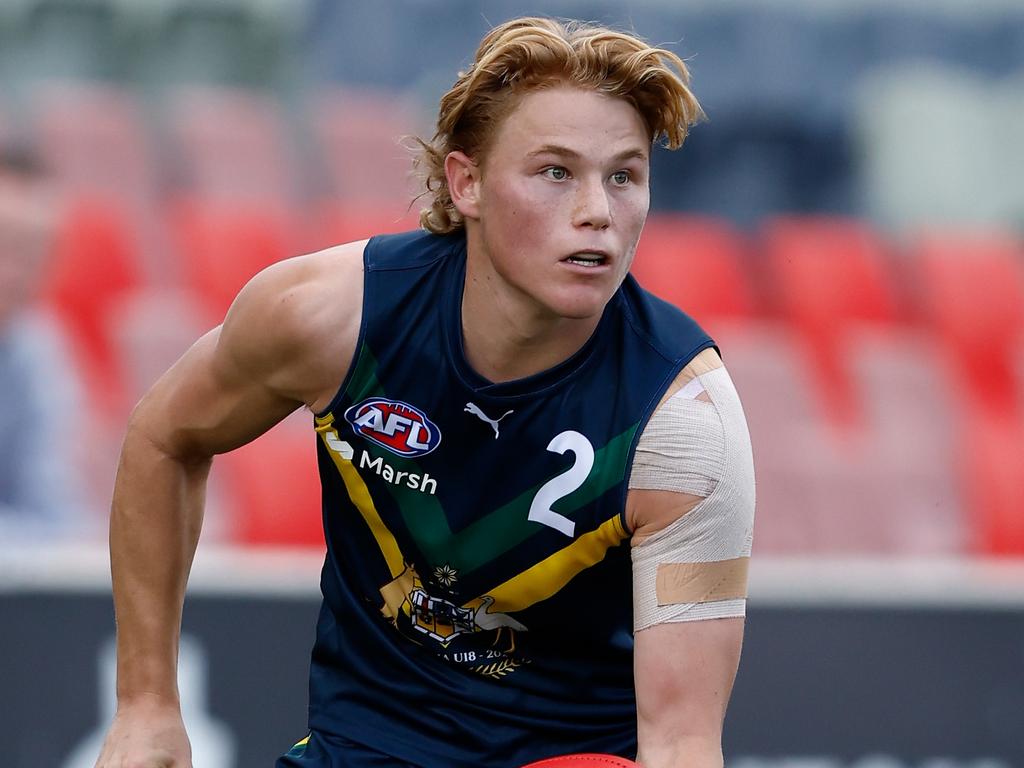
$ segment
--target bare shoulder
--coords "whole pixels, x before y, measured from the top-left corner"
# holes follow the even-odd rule
[[[344,377],[355,353],[362,313],[364,240],[278,262],[259,273],[240,292],[226,316],[221,334],[221,344],[228,350],[235,364],[282,396],[305,404],[315,412],[328,404]]]

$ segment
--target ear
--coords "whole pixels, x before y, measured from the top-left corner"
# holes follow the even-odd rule
[[[454,206],[465,219],[478,219],[480,208],[480,168],[469,156],[460,151],[453,151],[446,156],[444,166],[448,187]]]

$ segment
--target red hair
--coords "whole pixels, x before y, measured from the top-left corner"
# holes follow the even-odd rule
[[[432,199],[430,207],[421,211],[420,222],[425,229],[443,235],[465,226],[451,199],[444,171],[444,160],[451,151],[461,151],[474,158],[487,153],[489,139],[525,92],[565,84],[625,99],[637,109],[649,131],[651,143],[661,140],[672,150],[682,145],[691,126],[704,115],[689,87],[689,73],[684,62],[672,52],[651,46],[633,35],[579,22],[564,23],[548,18],[526,17],[509,21],[495,28],[483,38],[473,62],[441,99],[436,131],[430,143],[417,138],[419,153],[414,162]]]

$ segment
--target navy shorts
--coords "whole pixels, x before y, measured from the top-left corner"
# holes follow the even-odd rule
[[[418,768],[416,766],[379,752],[345,738],[312,732],[307,738],[297,744],[285,755],[278,759],[275,768]]]

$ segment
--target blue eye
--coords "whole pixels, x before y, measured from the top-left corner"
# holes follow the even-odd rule
[[[561,181],[568,178],[568,172],[564,167],[554,166],[544,170],[543,173],[548,175],[552,180]]]
[[[622,170],[624,171],[618,171],[612,174],[612,179],[615,184],[620,185],[624,185],[629,182],[630,178],[630,172]]]

